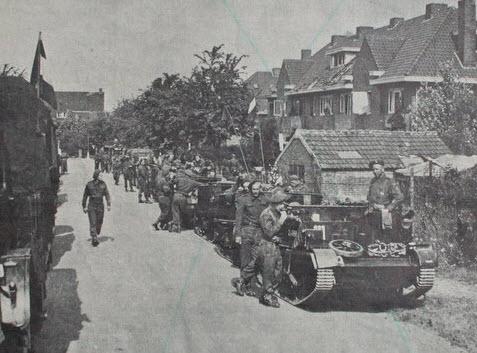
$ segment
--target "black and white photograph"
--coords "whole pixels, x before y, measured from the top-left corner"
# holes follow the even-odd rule
[[[0,353],[477,353],[477,0],[177,0],[1,0],[0,10]]]

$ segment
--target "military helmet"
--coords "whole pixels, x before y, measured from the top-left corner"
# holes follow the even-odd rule
[[[289,200],[290,199],[290,195],[280,190],[276,192],[270,197],[270,203],[274,204],[278,204],[283,203]]]

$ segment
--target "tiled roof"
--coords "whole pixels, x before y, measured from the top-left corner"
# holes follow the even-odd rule
[[[455,68],[465,77],[477,77],[477,69],[463,69],[456,59],[456,47],[453,36],[457,31],[457,25],[458,17],[456,8],[448,7],[427,19],[424,15],[403,21],[392,28],[388,26],[376,29],[366,34],[366,42],[370,49],[379,70],[385,71],[381,79],[406,76],[438,76],[443,62],[453,61]]]
[[[435,132],[385,131],[377,130],[303,130],[297,129],[293,138],[300,138],[315,156],[322,169],[357,169],[361,170],[369,168],[369,162],[376,159],[383,159],[386,169],[392,169],[403,168],[404,166],[399,156],[414,155],[423,155],[428,157],[435,158],[451,152]]]
[[[311,65],[313,64],[313,60],[309,59],[310,60],[290,59],[283,59],[283,66],[286,70],[288,75],[290,84],[297,84]]]
[[[273,76],[271,72],[263,71],[257,71],[246,80],[245,82],[255,98],[264,98],[271,95],[273,90],[276,89],[276,85],[278,77]]]
[[[304,74],[296,85],[295,91],[303,91],[324,88],[338,83],[344,75],[352,74],[353,61],[343,66],[331,68],[330,65],[330,57],[326,54],[330,51],[336,48],[353,47],[360,48],[362,43],[362,39],[355,36],[349,36],[345,37],[338,37],[334,43],[329,43],[314,54],[311,59],[313,63]]]
[[[104,92],[101,91],[95,92],[55,91],[58,105],[58,112],[77,111],[104,111]]]

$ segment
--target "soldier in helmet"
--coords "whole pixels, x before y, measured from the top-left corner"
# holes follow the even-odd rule
[[[138,196],[138,200],[139,204],[144,202],[142,198],[144,194],[144,196],[146,200],[146,202],[149,202],[149,197],[146,188],[148,174],[146,162],[147,162],[146,159],[141,159],[137,168],[137,178]]]
[[[84,212],[88,214],[90,226],[90,233],[93,247],[99,245],[98,238],[97,238],[101,231],[104,215],[104,208],[103,197],[106,198],[108,212],[110,211],[111,205],[111,199],[105,182],[99,178],[100,174],[100,170],[96,169],[93,175],[93,180],[88,182],[85,188],[82,201],[82,205]]]
[[[277,244],[279,240],[278,234],[282,226],[288,218],[294,218],[295,216],[286,214],[286,203],[290,196],[280,190],[272,195],[270,199],[270,204],[260,215],[259,221],[262,232],[262,238],[259,243],[257,249],[253,252],[251,260],[246,267],[242,270],[240,279],[235,279],[231,282],[237,290],[238,295],[243,295],[244,289],[257,272],[261,273],[263,281],[262,286],[262,292],[259,298],[260,303],[268,306],[279,307],[279,302],[274,292],[280,283],[282,271],[282,260],[280,251]]]

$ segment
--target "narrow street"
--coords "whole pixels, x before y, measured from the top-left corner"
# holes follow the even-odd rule
[[[331,352],[387,352],[392,353],[455,352],[448,342],[419,328],[396,321],[389,313],[334,311],[309,312],[282,302],[280,309],[264,307],[254,298],[235,296],[229,281],[239,272],[214,252],[213,246],[188,231],[178,234],[152,231],[151,224],[156,215],[157,204],[137,204],[137,193],[125,192],[122,185],[115,186],[110,175],[101,175],[108,185],[112,198],[112,211],[106,214],[99,247],[94,248],[90,245],[87,216],[82,212],[81,199],[84,186],[92,175],[93,160],[69,159],[70,174],[63,176],[60,194],[61,205],[56,218],[56,238],[54,244],[54,266],[48,278],[48,318],[33,338],[37,353],[116,352],[184,353],[281,352],[292,353]]]

